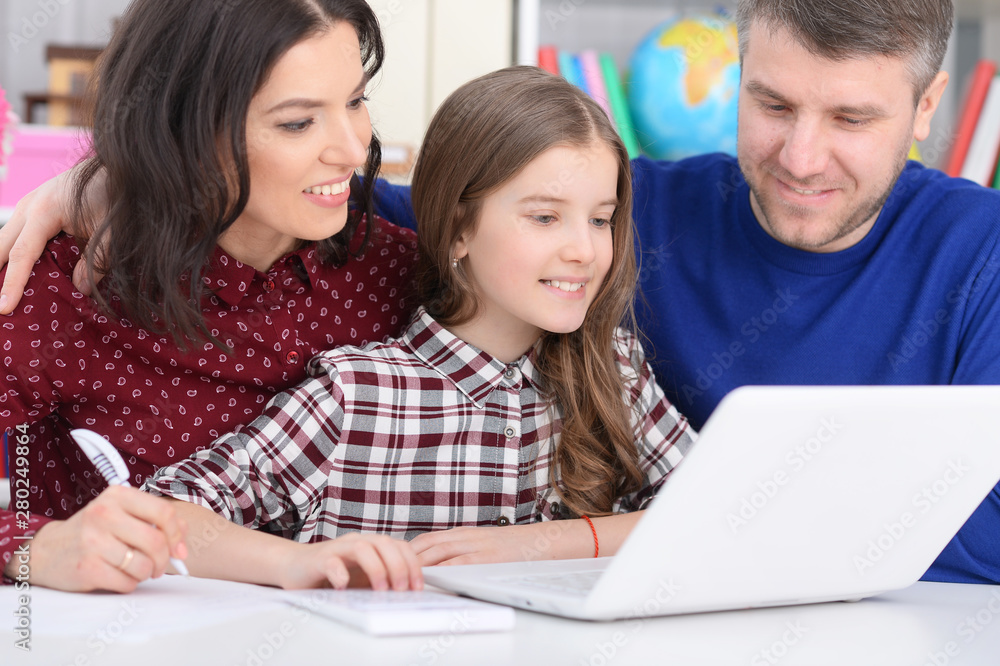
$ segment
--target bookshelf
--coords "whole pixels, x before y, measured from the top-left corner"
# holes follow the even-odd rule
[[[534,64],[539,44],[553,44],[562,49],[577,51],[590,48],[611,53],[622,72],[626,68],[632,49],[655,26],[677,12],[693,10],[712,11],[720,8],[734,12],[735,0],[714,1],[708,0],[516,0],[516,61],[522,64]],[[930,137],[921,146],[925,162],[938,167],[946,158],[946,151],[940,148],[949,141],[960,111],[961,98],[965,82],[980,58],[990,58],[1000,63],[1000,0],[955,0],[956,24],[944,67],[951,75],[948,91],[934,120]]]

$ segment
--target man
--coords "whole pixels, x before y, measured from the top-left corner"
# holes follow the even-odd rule
[[[949,76],[940,70],[954,18],[951,0],[739,0],[737,12],[742,70],[739,116],[738,159],[715,154],[674,163],[635,159],[635,216],[642,244],[640,324],[650,341],[658,380],[679,409],[699,428],[726,392],[746,384],[1000,384],[1000,249],[1000,194],[906,161],[912,140],[925,140]],[[1000,583],[1000,489],[994,489],[924,577],[929,580]],[[386,186],[382,191],[383,215],[399,224],[415,226],[406,191]],[[34,207],[42,212],[53,203],[39,202]]]

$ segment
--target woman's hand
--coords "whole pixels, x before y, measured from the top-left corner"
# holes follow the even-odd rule
[[[171,555],[183,559],[187,556],[185,524],[176,514],[172,503],[129,487],[111,486],[81,510],[65,521],[54,521],[42,526],[29,543],[30,582],[34,585],[75,592],[105,590],[124,593],[132,592],[140,581],[161,576],[167,569]],[[15,557],[8,565],[8,576],[15,561]]]
[[[69,170],[47,181],[21,199],[16,206],[12,217],[0,230],[0,268],[7,263],[7,271],[0,293],[0,314],[9,314],[15,309],[22,295],[34,264],[42,254],[48,241],[63,231],[73,233],[71,212],[72,208],[74,170]],[[87,193],[87,202],[92,219],[100,219],[108,205],[104,197],[104,178],[101,172],[89,183]],[[86,262],[80,260],[75,269],[73,279],[75,285],[83,294],[89,294],[92,283],[86,271]],[[93,285],[104,276],[94,275]]]
[[[280,585],[286,589],[298,589],[322,587],[333,587],[339,589],[350,587],[370,587],[376,590],[419,590],[423,588],[423,576],[415,553],[408,543],[382,535],[362,533],[352,533],[332,540],[301,545],[293,556],[281,564]]]

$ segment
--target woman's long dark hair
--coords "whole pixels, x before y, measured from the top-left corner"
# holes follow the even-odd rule
[[[412,198],[419,227],[418,295],[430,314],[446,326],[464,323],[476,317],[480,306],[474,288],[460,267],[452,266],[452,253],[458,239],[466,232],[474,233],[484,200],[546,150],[561,145],[585,148],[597,144],[608,148],[617,160],[617,206],[612,218],[613,261],[580,329],[567,334],[543,333],[535,361],[547,393],[562,409],[562,427],[552,469],[561,482],[553,485],[567,506],[579,514],[603,515],[611,512],[615,500],[640,488],[642,480],[630,399],[623,388],[629,382],[619,368],[615,334],[620,325],[635,330],[633,306],[637,272],[633,232],[630,162],[624,145],[602,109],[582,91],[561,78],[532,67],[512,67],[480,77],[460,87],[440,107],[429,125],[414,171]]]
[[[128,8],[97,67],[93,109],[93,154],[77,172],[73,216],[78,229],[94,228],[86,258],[90,267],[109,274],[96,293],[104,306],[112,299],[115,311],[141,327],[170,334],[183,349],[185,341],[211,339],[202,318],[203,277],[221,235],[240,215],[248,202],[250,182],[245,128],[249,105],[279,59],[293,46],[343,20],[355,28],[359,41],[363,66],[369,78],[381,68],[385,51],[376,16],[364,0],[135,0]],[[365,250],[368,232],[359,247],[350,247],[363,213],[371,220],[373,190],[381,162],[380,144],[373,134],[362,183],[356,176],[351,183],[353,213],[341,232],[317,244],[323,260],[339,264]],[[109,207],[105,220],[89,220],[86,192],[102,173]]]

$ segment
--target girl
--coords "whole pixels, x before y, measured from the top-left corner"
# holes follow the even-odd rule
[[[68,434],[73,427],[90,427],[116,443],[128,465],[133,485],[256,415],[274,394],[305,379],[305,362],[316,353],[343,343],[360,344],[398,334],[413,313],[403,296],[415,258],[414,236],[367,215],[381,157],[365,107],[365,85],[382,65],[383,47],[376,17],[364,0],[137,0],[128,9],[98,68],[93,140],[95,152],[78,183],[77,219],[87,224],[82,192],[97,182],[110,211],[96,233],[107,240],[106,252],[83,259],[74,239],[64,234],[52,241],[34,271],[20,311],[2,321],[3,388],[0,392],[0,426],[9,433],[20,461],[14,482],[31,491],[26,510],[0,513],[0,564],[14,574],[10,556],[30,534],[31,584],[71,590],[132,590],[140,580],[163,573],[170,555],[183,557],[183,533],[170,503],[131,489],[107,487]],[[329,547],[333,568],[359,561],[379,586],[387,565],[419,578],[412,552],[405,544],[367,537]],[[75,267],[112,268],[92,301],[73,289],[71,280]],[[363,187],[354,174],[359,168],[368,176]],[[322,580],[326,570],[302,573]]]
[[[311,380],[274,398],[264,414],[243,431],[222,437],[192,458],[159,470],[146,486],[150,491],[197,503],[178,509],[197,535],[216,512],[234,523],[294,538],[297,543],[233,526],[196,548],[187,562],[193,574],[288,586],[288,571],[315,568],[311,559],[321,540],[357,532],[379,532],[410,539],[423,564],[613,555],[665,478],[691,444],[695,435],[656,385],[629,326],[636,274],[631,221],[631,191],[627,152],[600,107],[566,81],[533,68],[514,67],[476,79],[449,96],[431,122],[414,172],[413,199],[420,226],[418,288],[423,305],[403,336],[383,344],[342,348],[321,354],[310,363]],[[547,520],[561,520],[555,539]]]

